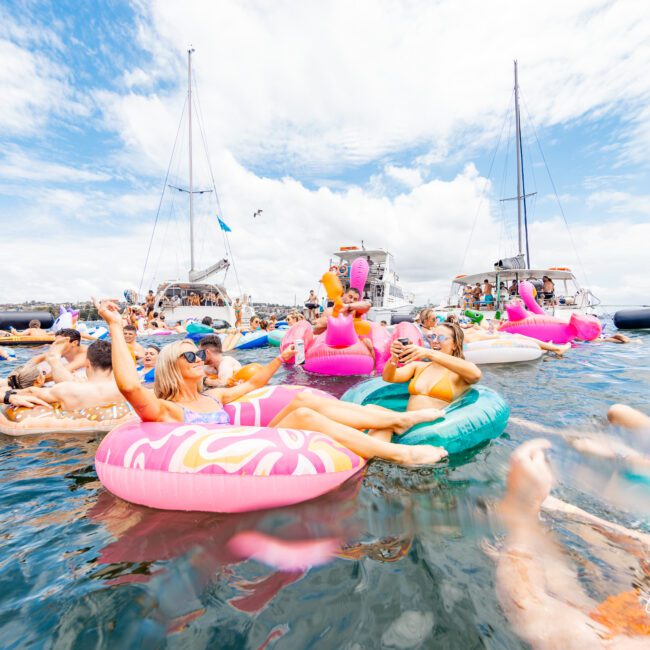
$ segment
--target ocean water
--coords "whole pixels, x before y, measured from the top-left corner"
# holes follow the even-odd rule
[[[511,423],[501,438],[432,469],[405,469],[379,461],[335,492],[305,504],[258,513],[226,515],[156,511],[126,503],[106,492],[97,480],[92,460],[102,435],[59,434],[49,437],[0,438],[0,646],[4,648],[347,648],[524,648],[500,610],[495,594],[494,566],[485,550],[487,544],[498,544],[500,533],[486,513],[503,493],[508,457],[520,442],[539,435],[524,425]],[[604,431],[607,407],[622,401],[650,412],[650,335],[634,334],[640,345],[580,344],[562,359],[547,357],[537,363],[484,367],[483,383],[500,392],[510,404],[513,417],[562,430]],[[623,481],[611,464],[586,461],[557,435],[552,437],[551,459],[557,476],[554,494],[608,519],[647,531],[650,487]],[[637,559],[624,553],[605,553],[606,541],[587,525],[546,517],[588,593],[597,600],[629,588],[641,580]],[[312,385],[340,395],[359,378],[325,378],[306,374],[302,369],[280,370],[272,382]],[[275,560],[262,551],[253,556],[238,542],[250,531],[269,536]],[[236,353],[242,363],[271,360],[278,350],[271,348]],[[16,362],[0,362],[2,376],[17,362],[26,360],[35,350],[19,349]],[[627,440],[638,447],[648,444],[643,440]]]

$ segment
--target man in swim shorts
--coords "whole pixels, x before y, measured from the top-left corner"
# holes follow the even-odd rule
[[[226,386],[229,379],[241,368],[241,363],[232,357],[224,355],[222,349],[222,342],[219,336],[215,335],[209,335],[202,338],[198,344],[199,349],[204,350],[206,354],[205,365],[206,376],[203,381],[204,387],[219,387]],[[216,378],[208,376],[217,374]]]
[[[123,403],[124,399],[118,388],[113,375],[111,355],[111,342],[100,340],[90,345],[87,349],[87,355],[85,366],[87,378],[87,382],[69,381],[63,381],[49,388],[40,388],[32,387],[17,391],[19,396],[27,398],[34,397],[38,400],[35,404],[45,402],[49,404],[61,404],[63,408],[75,410],[97,406]]]

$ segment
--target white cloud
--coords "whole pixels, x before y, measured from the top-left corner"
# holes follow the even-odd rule
[[[45,52],[34,47],[35,42],[50,47],[54,46],[58,49],[61,45],[57,36],[49,30],[23,26],[16,23],[5,13],[0,13],[0,18],[3,24],[2,32],[10,37],[0,36],[0,122],[0,128],[5,135],[28,135],[35,134],[42,130],[52,116],[80,116],[89,114],[89,108],[76,95],[68,79],[68,70],[59,64]]]
[[[59,183],[74,182],[97,182],[110,180],[110,175],[104,172],[88,170],[57,163],[50,162],[31,155],[25,151],[14,148],[8,148],[0,159],[0,179],[12,181],[50,181]]]
[[[309,189],[291,177],[277,180],[256,176],[225,153],[214,162],[221,170],[228,190],[223,199],[224,218],[233,230],[231,240],[243,291],[251,291],[257,301],[301,302],[329,265],[329,254],[342,245],[359,244],[362,238],[368,247],[385,247],[395,254],[398,271],[405,286],[417,292],[419,301],[439,301],[448,291],[451,278],[458,273],[486,271],[501,256],[512,253],[512,241],[501,239],[501,229],[488,201],[481,198],[487,183],[471,165],[450,181],[432,180],[391,199],[356,186],[337,193],[327,188]],[[111,232],[98,237],[90,228],[71,235],[69,229],[51,229],[37,241],[29,234],[17,234],[0,244],[0,259],[13,261],[4,270],[1,301],[41,297],[63,300],[86,298],[91,293],[119,296],[125,288],[138,287],[153,223],[134,222],[124,217]],[[650,237],[650,223],[632,223],[621,217],[573,227],[571,234],[578,247],[582,265],[559,218],[531,224],[531,253],[536,266],[572,266],[583,284],[588,284],[607,304],[642,302],[650,271],[646,245]],[[176,206],[176,218],[160,220],[144,284],[145,289],[162,280],[184,276],[188,267],[186,207],[182,202]],[[139,204],[137,195],[127,196],[111,209],[110,195],[92,195],[86,205],[76,195],[52,194],[43,201],[53,213],[83,214],[88,205],[95,205],[96,214],[108,219],[117,214],[154,213],[157,199],[151,192],[147,205]],[[224,256],[214,213],[197,205],[197,254],[200,267]],[[227,285],[234,294],[238,293],[231,271]],[[263,206],[263,216],[253,219],[252,212]],[[472,240],[469,235],[476,219]]]
[[[422,176],[420,170],[416,168],[411,168],[388,165],[385,169],[385,173],[390,177],[396,180],[407,187],[412,188],[416,187],[422,183]]]
[[[499,130],[512,84],[511,59],[519,57],[524,101],[539,126],[610,114],[634,118],[625,137],[625,145],[643,151],[634,142],[636,135],[649,132],[650,116],[641,110],[650,96],[650,79],[643,73],[650,64],[650,52],[645,45],[650,29],[650,16],[642,1],[626,0],[614,3],[572,2],[520,3],[516,12],[506,0],[486,4],[481,0],[399,3],[369,0],[352,3],[341,0],[327,3],[198,3],[187,7],[167,2],[153,2],[144,9],[139,33],[142,44],[152,51],[154,63],[148,74],[169,79],[171,70],[181,82],[169,104],[176,116],[183,96],[183,63],[178,44],[191,42],[196,48],[195,65],[205,115],[209,115],[209,141],[229,149],[244,162],[276,164],[306,173],[375,160],[383,155],[415,145],[430,143],[432,161],[453,142],[455,148],[482,145]],[[131,101],[123,110],[130,115],[126,131],[159,131],[166,118],[157,110],[147,113],[143,104],[136,110]],[[115,100],[108,94],[103,97],[112,115]]]

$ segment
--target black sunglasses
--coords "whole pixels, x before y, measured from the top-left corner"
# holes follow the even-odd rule
[[[184,357],[188,363],[194,363],[198,359],[205,362],[206,358],[206,354],[205,350],[198,350],[197,352],[191,351],[187,351],[182,353],[178,358]]]

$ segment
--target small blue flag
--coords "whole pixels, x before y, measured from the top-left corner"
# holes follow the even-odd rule
[[[217,215],[217,217],[221,230],[225,232],[232,232],[230,227],[219,217]]]

